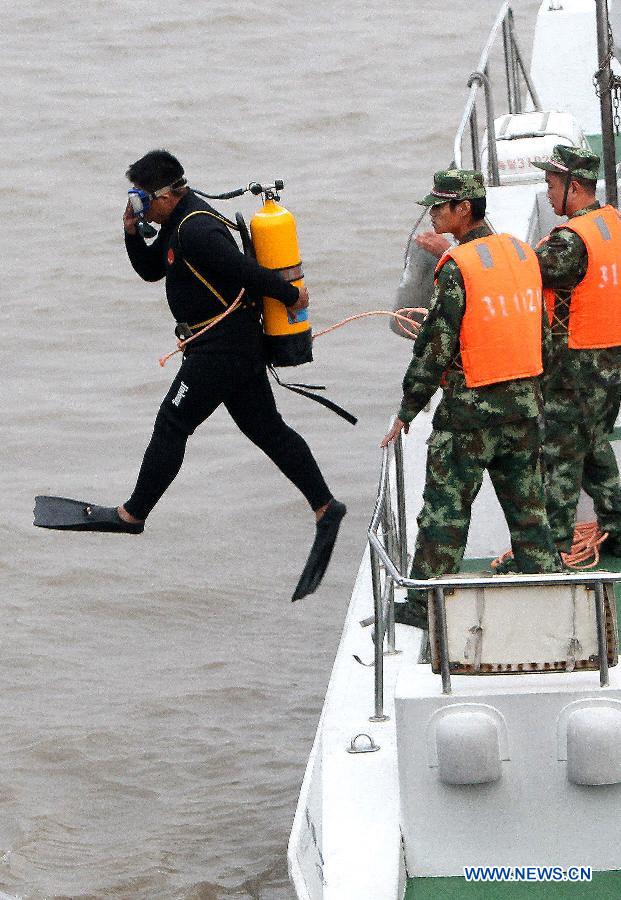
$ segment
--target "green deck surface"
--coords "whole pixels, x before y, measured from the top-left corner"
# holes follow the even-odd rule
[[[594,872],[592,882],[574,883],[533,882],[525,883],[505,882],[467,883],[464,878],[421,878],[409,880],[404,900],[467,900],[472,897],[481,900],[531,900],[535,898],[552,898],[558,900],[581,898],[592,898],[592,900],[618,900],[621,896],[621,872]]]
[[[600,166],[599,178],[604,178],[603,170],[602,147],[602,141],[601,134],[597,135],[588,135],[587,138],[593,152],[600,156],[602,163]],[[621,135],[615,135],[615,144],[616,158],[617,162],[621,160]]]
[[[471,898],[478,900],[530,900],[534,898],[553,898],[557,900],[580,898],[593,898],[597,900],[621,900],[621,871],[594,872],[592,881],[580,883],[556,882],[467,882],[464,877],[408,878],[405,900],[467,900]],[[463,562],[461,571],[468,572],[489,571],[490,559],[468,559]],[[621,559],[603,554],[598,568],[609,571],[621,571]],[[621,631],[619,616],[621,608],[621,583],[615,586],[617,605],[617,620]],[[472,865],[479,865],[478,861],[473,861]],[[556,865],[552,859],[548,865]]]

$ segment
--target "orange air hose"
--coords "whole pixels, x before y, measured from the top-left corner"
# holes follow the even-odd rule
[[[382,310],[376,310],[350,316],[343,320],[323,330],[313,334],[313,339],[329,333],[353,321],[371,316],[390,316],[396,319],[398,326],[407,337],[415,339],[421,324],[410,318],[411,314],[420,314],[426,317],[428,309],[417,307],[415,308],[401,308],[393,312]],[[244,290],[243,288],[231,305],[220,315],[215,318],[206,326],[186,340],[177,340],[177,349],[159,358],[159,365],[163,367],[169,359],[178,353],[183,351],[188,344],[219,323],[240,305]]]
[[[244,293],[245,289],[243,288],[228,308],[223,313],[211,320],[208,324],[195,334],[185,340],[177,340],[177,349],[159,358],[159,364],[162,368],[169,359],[178,353],[183,351],[188,344],[222,321],[225,317],[232,313],[241,303],[241,299]]]
[[[417,313],[426,316],[428,309],[418,307],[416,308],[401,308],[393,312],[382,310],[375,310],[349,316],[345,319],[327,328],[313,334],[313,339],[329,333],[353,321],[372,316],[390,316],[395,318],[399,327],[406,336],[413,338],[417,336],[418,331],[420,324],[411,318],[409,314]]]

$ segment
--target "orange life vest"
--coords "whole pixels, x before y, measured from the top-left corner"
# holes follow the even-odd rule
[[[552,230],[569,229],[579,235],[587,248],[588,262],[586,275],[571,293],[568,333],[568,348],[573,349],[594,349],[621,346],[621,217],[614,207],[608,205],[573,218]],[[553,317],[555,305],[555,291],[546,287],[544,295],[550,321]]]
[[[460,331],[460,347],[466,385],[471,388],[517,379],[537,376],[543,372],[541,341],[542,293],[540,272],[537,258],[531,247],[511,235],[499,234],[484,237],[447,250],[437,265],[436,276],[450,257],[456,262],[463,278],[466,292],[466,308]]]

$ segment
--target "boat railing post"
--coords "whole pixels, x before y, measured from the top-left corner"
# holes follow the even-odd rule
[[[511,15],[510,23],[514,55],[517,67],[525,82],[530,97],[535,110],[540,111],[542,110],[541,102],[536,89],[528,71],[524,63],[519,47],[513,26],[513,16]],[[519,103],[519,111],[522,111],[521,97]]]
[[[407,525],[404,472],[403,461],[403,447],[402,434],[400,433],[397,438],[395,445],[395,462],[397,507],[399,562],[399,567],[401,575],[407,575],[408,561],[407,536]]]
[[[472,111],[470,117],[470,130],[473,168],[477,171],[481,171],[481,156],[478,132],[478,123],[476,106],[476,102],[472,107]]]
[[[468,81],[468,87],[470,87],[476,82],[483,85],[485,98],[487,130],[488,158],[488,183],[492,186],[498,186],[500,182],[495,133],[494,112],[493,100],[487,65],[484,72],[478,71],[472,73]]]
[[[508,108],[510,114],[517,112],[516,103],[515,63],[513,55],[513,47],[508,16],[508,12],[502,23],[504,57],[507,91]]]
[[[597,581],[594,586],[595,594],[595,603],[597,630],[600,677],[600,686],[605,687],[609,685],[608,654],[604,592],[602,581]]]
[[[520,74],[519,51],[515,35],[513,11],[510,7],[507,14],[508,32],[511,50],[511,60],[513,76],[514,92],[514,100],[515,112],[520,115],[523,111],[523,103],[520,85]]]
[[[452,689],[451,685],[449,661],[448,636],[446,615],[444,590],[441,586],[433,589],[434,609],[438,630],[440,650],[440,662],[442,682],[442,689],[444,694],[450,694]]]
[[[383,712],[383,638],[384,634],[383,605],[379,559],[378,555],[373,546],[370,547],[371,571],[375,618],[374,661],[375,714],[369,720],[375,722],[387,721],[388,717]]]
[[[382,513],[382,527],[385,547],[389,557],[394,561],[398,556],[399,543],[396,531],[396,523],[392,506],[392,497],[389,478]],[[385,571],[385,585],[382,597],[382,606],[385,610],[384,625],[387,641],[387,653],[395,654],[394,591],[394,581]],[[384,608],[384,597],[386,597],[387,602]]]

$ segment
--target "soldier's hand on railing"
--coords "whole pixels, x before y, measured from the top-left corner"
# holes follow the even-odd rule
[[[398,418],[396,418],[391,428],[382,441],[380,445],[381,448],[385,448],[397,438],[401,432],[403,430],[406,435],[409,431],[409,423],[404,422]]]

